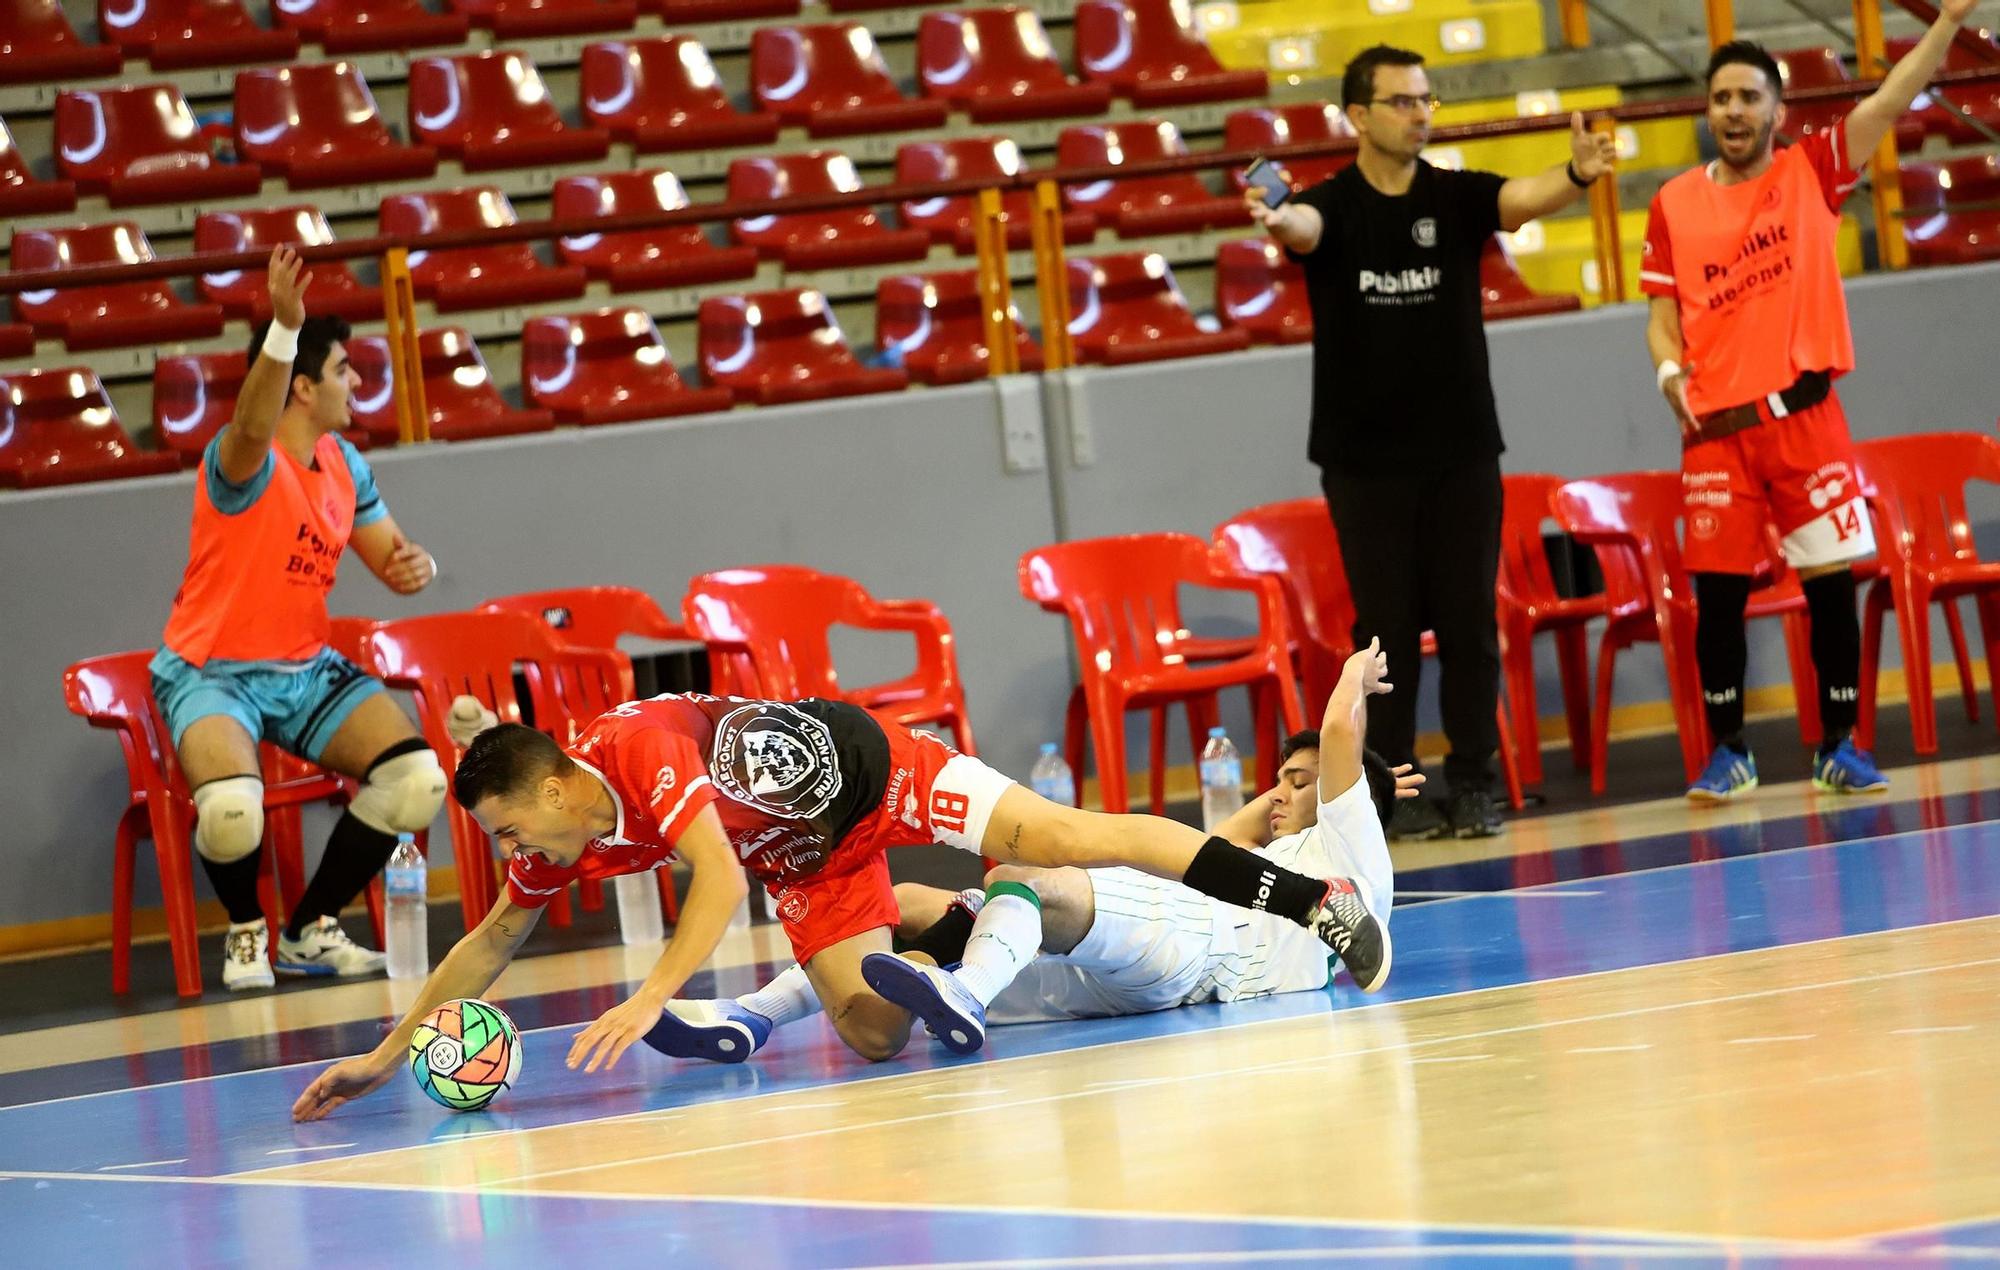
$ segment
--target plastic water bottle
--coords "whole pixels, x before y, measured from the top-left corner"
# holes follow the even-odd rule
[[[1073,771],[1062,757],[1056,744],[1048,741],[1040,746],[1040,753],[1031,771],[1030,786],[1035,793],[1059,805],[1076,806],[1076,789]]]
[[[413,834],[402,833],[384,871],[387,969],[391,979],[424,979],[429,973],[428,954],[427,864],[424,856],[416,847]]]
[[[1200,758],[1203,826],[1205,831],[1211,832],[1243,807],[1241,756],[1221,726],[1211,728]]]
[[[651,872],[618,875],[612,880],[618,906],[621,935],[624,945],[657,944],[665,938],[663,919],[656,879]]]

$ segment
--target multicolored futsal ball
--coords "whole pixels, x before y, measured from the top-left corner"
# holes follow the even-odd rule
[[[521,1064],[521,1044],[513,1021],[498,1007],[476,999],[458,999],[439,1006],[418,1025],[411,1042],[410,1059],[412,1073],[423,1092],[439,1104],[456,1111],[481,1110],[517,1080]]]

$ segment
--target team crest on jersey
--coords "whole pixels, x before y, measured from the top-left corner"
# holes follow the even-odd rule
[[[793,890],[786,890],[777,901],[777,911],[782,920],[796,924],[806,917],[810,909],[810,900],[804,893]]]
[[[760,702],[734,710],[718,723],[712,750],[711,774],[726,796],[777,817],[807,820],[822,814],[840,792],[842,783],[833,736],[826,724],[788,705]]]
[[[1417,245],[1427,248],[1435,246],[1437,241],[1437,228],[1435,220],[1429,217],[1424,217],[1413,223],[1412,230],[1413,238]]]

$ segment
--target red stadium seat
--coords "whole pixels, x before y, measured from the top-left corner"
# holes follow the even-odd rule
[[[1239,197],[1219,197],[1211,193],[1194,171],[1161,175],[1063,185],[1066,204],[1096,213],[1123,238],[1188,232],[1249,224],[1249,213]],[[1063,129],[1058,138],[1057,157],[1060,168],[1102,168],[1187,155],[1188,151],[1175,124],[1162,120],[1136,120],[1123,123],[1073,126]]]
[[[527,242],[496,245],[411,252],[409,259],[412,281],[418,296],[430,299],[440,311],[454,311],[580,297],[588,283],[582,267],[544,264]],[[468,231],[514,225],[518,219],[510,202],[497,187],[483,186],[453,190],[394,195],[381,200],[379,225],[384,235],[403,237],[450,231]]]
[[[59,0],[0,0],[0,84],[58,83],[118,75],[124,58],[115,46],[86,44],[72,27]]]
[[[944,124],[948,110],[942,101],[905,99],[894,82],[871,33],[858,23],[832,23],[792,27],[765,27],[753,32],[751,47],[751,89],[758,106],[779,116],[786,124],[804,126],[810,136],[821,137],[934,128]]]
[[[1772,55],[1779,65],[1785,91],[1845,84],[1852,81],[1838,53],[1829,46],[1773,51]],[[1832,129],[1855,104],[1853,99],[1829,99],[1815,102],[1787,105],[1783,134],[1794,140]]]
[[[609,134],[601,129],[570,127],[563,122],[535,65],[519,52],[499,50],[458,56],[413,59],[409,66],[408,109],[411,137],[457,159],[467,172],[587,161],[604,158],[609,148]]]
[[[159,358],[154,368],[152,414],[157,442],[166,450],[179,456],[184,466],[196,465],[209,442],[230,420],[247,371],[247,356],[239,351]]]
[[[709,240],[700,224],[691,224],[651,230],[621,231],[558,239],[557,254],[564,263],[583,267],[592,278],[608,280],[614,292],[688,286],[754,276],[758,253],[751,247],[720,247]],[[627,215],[686,207],[690,202],[678,178],[666,170],[638,170],[565,178],[557,182],[552,192],[552,215],[558,219]]]
[[[0,216],[15,216],[72,210],[76,204],[75,183],[68,181],[43,181],[36,179],[14,142],[4,120],[0,120]]]
[[[1340,107],[1330,102],[1298,102],[1273,106],[1248,108],[1232,112],[1225,120],[1223,147],[1232,150],[1260,150],[1277,146],[1352,139],[1356,134]],[[1353,162],[1355,152],[1351,148],[1340,154],[1324,157],[1283,159],[1282,165],[1292,180],[1294,190],[1303,190],[1330,177]],[[1232,188],[1244,189],[1241,169],[1231,169]]]
[[[675,35],[663,38],[591,44],[583,50],[580,67],[582,118],[645,153],[768,144],[776,138],[780,127],[777,117],[766,112],[740,113],[733,106],[704,47],[691,37]]]
[[[753,19],[797,16],[802,10],[801,0],[638,0],[641,13],[658,16],[669,26],[698,24]],[[838,5],[829,5],[836,10]]]
[[[793,289],[704,299],[698,312],[698,357],[705,383],[730,389],[738,401],[767,404],[900,390],[908,386],[908,376],[900,370],[863,367],[852,354],[826,300],[820,291]]]
[[[56,97],[54,131],[57,169],[62,176],[75,181],[81,192],[106,196],[112,206],[194,202],[256,193],[261,184],[260,169],[253,163],[222,164],[214,158],[178,88],[164,84],[96,90],[66,90]]]
[[[46,292],[26,292],[15,296],[16,314],[33,326],[39,338],[61,338],[71,350],[81,350],[170,343],[219,335],[224,315],[219,305],[191,305],[181,300],[164,280],[147,281],[63,288]],[[133,222],[114,222],[92,226],[53,230],[15,230],[10,245],[10,267],[17,272],[48,270],[91,264],[131,264],[155,259],[144,233]]]
[[[1262,70],[1224,70],[1193,25],[1185,0],[1081,0],[1075,11],[1076,58],[1086,81],[1104,81],[1138,108],[1267,96],[1269,88],[1268,76]]]
[[[419,0],[271,0],[272,17],[277,24],[297,30],[305,39],[320,44],[327,54],[358,53],[465,44],[470,27],[465,15],[432,12]]]
[[[975,270],[926,275],[897,275],[879,281],[876,296],[876,337],[878,349],[895,354],[911,379],[933,385],[974,380],[988,375],[992,352],[987,342]],[[1017,351],[1021,371],[1041,370],[1043,363],[1041,348],[1029,337],[1016,309]]]
[[[99,36],[119,46],[129,58],[145,57],[155,69],[225,66],[293,59],[299,52],[299,34],[287,29],[271,30],[258,26],[239,0],[97,0]]]
[[[93,371],[81,366],[9,374],[0,380],[0,487],[40,487],[172,472],[181,467],[177,455],[140,451],[124,430],[106,392]]]
[[[780,258],[788,271],[800,271],[923,259],[928,254],[931,236],[922,229],[887,229],[873,208],[861,207],[737,219],[730,224],[733,240],[755,247],[762,256]],[[861,182],[852,160],[838,151],[812,151],[801,154],[735,159],[728,169],[727,192],[730,200],[778,200],[861,190]]]
[[[0,358],[28,357],[33,354],[35,342],[32,327],[25,324],[0,323]]]
[[[1302,267],[1287,259],[1282,248],[1268,238],[1224,242],[1218,248],[1215,263],[1215,290],[1217,315],[1226,326],[1243,329],[1256,343],[1279,344],[1305,343],[1311,341],[1313,326]]]
[[[2000,199],[2000,157],[1989,154],[1939,164],[1904,162],[1900,179],[1906,215],[1901,223],[1912,262],[1927,265],[1962,263],[2000,258],[2000,212],[1991,205]],[[1957,208],[1954,204],[1985,204],[1984,208]]]
[[[433,147],[401,145],[385,125],[367,84],[353,63],[342,61],[241,72],[236,76],[233,125],[238,154],[252,160],[268,172],[282,176],[292,189],[315,189],[427,177],[436,172],[437,154]]]
[[[1581,307],[1581,299],[1573,295],[1547,295],[1533,291],[1519,273],[1501,237],[1497,235],[1486,244],[1481,257],[1481,288],[1483,317],[1493,320],[1575,311]]]
[[[1163,256],[1156,253],[1129,253],[1067,261],[1071,314],[1070,330],[1078,360],[1086,363],[1125,364],[1237,350],[1249,346],[1249,333],[1237,327],[1208,333],[1199,327]]]
[[[381,336],[358,336],[345,342],[350,364],[361,383],[349,394],[351,425],[343,434],[361,449],[394,446],[401,439],[395,410],[393,377],[387,339]]]
[[[634,0],[447,0],[450,11],[464,14],[474,27],[492,31],[496,38],[505,40],[545,38],[555,36],[630,30],[637,22],[638,8]]]
[[[1104,85],[1073,82],[1062,68],[1039,17],[1032,8],[1010,7],[924,14],[917,33],[918,79],[925,96],[948,101],[980,123],[1037,118],[1097,115],[1108,109],[1111,91]]]
[[[468,440],[551,430],[556,422],[552,411],[536,408],[517,410],[508,406],[493,383],[482,354],[469,336],[460,328],[435,328],[422,331],[419,341],[424,386],[430,421],[430,434],[433,440]]]
[[[897,147],[896,178],[897,183],[932,183],[969,179],[1004,179],[1019,173],[1023,168],[1018,144],[1004,136],[909,142]],[[965,195],[901,202],[898,213],[903,226],[927,230],[936,242],[951,244],[961,255],[975,252],[975,196]],[[1033,194],[1024,188],[1002,191],[1008,247],[1019,251],[1031,245]],[[1089,212],[1069,211],[1062,216],[1065,243],[1088,243],[1096,233],[1096,218]]]
[[[193,243],[195,252],[267,251],[280,244],[324,245],[335,241],[324,214],[312,206],[295,206],[259,210],[203,213],[197,218]],[[352,321],[380,320],[385,312],[380,287],[360,283],[346,261],[320,261],[311,265],[310,307],[313,314],[337,316]],[[204,300],[221,305],[230,317],[261,321],[271,316],[266,270],[254,269],[201,275],[197,283]]]
[[[1990,128],[2000,132],[2000,85],[1991,82],[1946,88],[1941,94],[1928,91],[1919,95],[1913,108],[1897,119],[1898,148],[1907,151],[1919,149],[1927,136],[1940,136],[1953,145],[1984,146],[1989,140],[1957,113],[1937,102],[1940,95]],[[2000,44],[1989,31],[1983,35],[1993,55],[1988,57],[1954,43],[1947,53],[1942,69],[1947,72],[2000,69]],[[1909,38],[1887,40],[1887,57],[1892,64],[1908,54],[1917,41]],[[1962,35],[1975,35],[1969,28]]]
[[[721,388],[692,389],[683,382],[651,317],[638,308],[617,308],[579,314],[533,318],[523,327],[521,352],[523,393],[529,404],[552,411],[560,423],[588,425],[652,419],[731,408],[733,394]]]

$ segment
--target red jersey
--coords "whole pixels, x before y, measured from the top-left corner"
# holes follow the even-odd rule
[[[1807,370],[1842,374],[1855,364],[1837,256],[1839,209],[1860,178],[1847,161],[1844,121],[1776,153],[1769,168],[1755,180],[1725,186],[1715,183],[1707,166],[1681,174],[1663,186],[1651,204],[1641,272],[1641,289],[1646,295],[1677,298],[1689,383],[1689,404],[1697,416],[1755,401],[1789,387]]]
[[[578,877],[597,878],[655,870],[674,858],[676,841],[703,809],[714,805],[745,869],[773,890],[826,869],[851,829],[879,808],[886,783],[891,748],[880,724],[862,708],[817,698],[788,703],[687,694],[624,704],[594,720],[565,752],[606,786],[614,802],[618,821],[610,836],[592,841],[576,864],[559,867],[534,851],[515,851],[508,868],[509,899],[519,907],[538,908]]]

